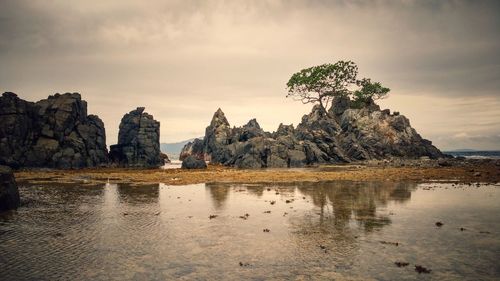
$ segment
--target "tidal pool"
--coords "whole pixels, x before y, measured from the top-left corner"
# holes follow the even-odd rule
[[[20,185],[23,206],[16,211],[0,214],[0,280],[170,280],[174,278],[188,280],[371,280],[500,280],[500,187],[495,185],[454,185],[447,183],[321,182],[295,184],[204,184],[180,186],[142,186],[107,184],[102,186],[60,185]],[[415,272],[416,264],[431,269],[430,273]],[[394,262],[407,262],[407,266],[398,267]]]

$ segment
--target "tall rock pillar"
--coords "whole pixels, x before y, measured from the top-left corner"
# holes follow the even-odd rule
[[[121,121],[119,131],[118,144],[110,146],[110,155],[111,161],[119,166],[128,167],[158,167],[164,165],[164,160],[161,156],[159,137],[160,135],[160,122],[154,120],[153,116],[145,112],[142,106],[124,115]]]

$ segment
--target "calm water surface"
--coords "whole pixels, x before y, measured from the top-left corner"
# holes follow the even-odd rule
[[[500,280],[500,187],[492,185],[471,186],[443,184],[326,182],[279,185],[207,184],[181,186],[138,186],[107,184],[103,186],[57,185],[24,185],[19,188],[24,205],[16,211],[0,214],[0,280],[170,280],[176,278],[188,280],[238,280],[242,279],[313,280]],[[415,264],[433,270],[429,274],[415,272]],[[395,261],[408,262],[407,267],[396,267]],[[445,223],[440,228],[434,224],[438,221]]]

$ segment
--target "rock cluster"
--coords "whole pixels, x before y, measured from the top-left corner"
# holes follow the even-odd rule
[[[87,115],[87,104],[78,93],[56,94],[35,103],[19,99],[15,93],[7,92],[0,97],[0,164],[16,168],[22,167],[77,168],[99,166],[108,162],[108,156],[105,138],[105,131],[103,122],[96,115]]]
[[[12,171],[9,167],[5,166],[0,166],[0,213],[7,210],[14,209],[18,207],[20,203],[20,199],[18,189]]]
[[[161,155],[159,138],[160,134],[160,123],[154,119],[152,115],[144,112],[145,107],[139,107],[125,115],[120,122],[118,144],[110,146],[110,157],[112,162],[120,166],[133,167],[158,167],[164,165],[166,157]]]
[[[243,127],[231,128],[223,112],[219,109],[215,113],[210,124],[206,129],[205,137],[201,140],[196,140],[186,145],[181,152],[181,157],[186,157],[190,155],[215,163],[244,168],[283,167],[301,167],[306,165],[349,162],[393,158],[418,158],[424,156],[435,159],[444,156],[431,142],[423,138],[411,127],[408,119],[398,113],[391,114],[389,110],[380,110],[379,106],[372,102],[360,108],[352,108],[348,97],[336,99],[327,113],[320,106],[315,106],[310,114],[303,116],[301,123],[295,128],[291,125],[280,125],[276,132],[270,133],[263,131],[255,119],[251,120]]]

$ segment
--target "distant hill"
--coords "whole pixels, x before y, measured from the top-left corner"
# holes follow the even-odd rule
[[[160,143],[160,148],[162,152],[167,154],[168,155],[179,155],[183,147],[189,142],[193,141],[195,139],[193,138],[191,139],[182,141],[174,143]]]

